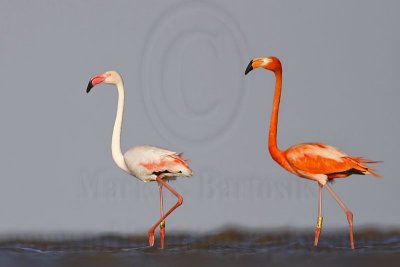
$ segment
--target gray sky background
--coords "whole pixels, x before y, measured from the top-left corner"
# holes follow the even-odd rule
[[[355,176],[335,182],[334,188],[353,212],[356,227],[368,225],[398,226],[400,216],[398,207],[400,180],[397,174],[400,128],[399,83],[400,41],[399,1],[154,1],[3,1],[0,10],[0,58],[1,92],[0,102],[1,138],[0,234],[15,233],[52,233],[56,232],[81,233],[105,232],[144,233],[158,218],[158,191],[155,183],[145,184],[119,170],[112,161],[110,148],[112,127],[116,109],[116,90],[111,86],[98,86],[87,96],[85,90],[89,77],[96,73],[114,69],[123,74],[126,90],[126,106],[122,138],[123,151],[134,145],[152,144],[184,152],[195,172],[194,177],[173,182],[173,186],[184,195],[184,204],[167,221],[167,229],[206,231],[232,225],[256,228],[285,227],[315,227],[317,212],[317,185],[289,174],[272,161],[267,150],[267,137],[274,85],[273,73],[257,70],[244,77],[244,70],[252,57],[275,55],[282,60],[284,71],[284,79],[278,139],[281,148],[306,141],[318,141],[336,146],[349,154],[384,161],[376,167],[384,179],[378,180],[368,176]],[[325,191],[323,211],[326,229],[347,226],[345,216],[331,197]],[[167,197],[167,205],[172,205],[175,198]]]

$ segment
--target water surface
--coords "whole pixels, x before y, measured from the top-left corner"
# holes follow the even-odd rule
[[[400,231],[384,232],[372,230],[365,230],[355,233],[356,247],[354,251],[349,249],[347,230],[343,229],[339,231],[321,234],[319,248],[313,248],[313,232],[295,232],[291,231],[257,232],[230,230],[205,235],[169,234],[166,240],[166,249],[162,250],[156,247],[152,248],[148,247],[146,236],[106,236],[74,238],[50,238],[46,240],[37,238],[17,238],[0,241],[0,266],[10,267],[19,266],[94,266],[98,267],[113,266],[207,266],[337,266],[376,266],[380,265],[389,266],[400,266]]]

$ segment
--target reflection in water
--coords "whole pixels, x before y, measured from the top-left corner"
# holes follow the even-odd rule
[[[9,267],[18,266],[129,266],[202,266],[206,265],[229,266],[287,266],[291,265],[302,266],[336,266],[340,265],[363,266],[375,266],[380,263],[389,266],[399,266],[400,258],[400,231],[384,232],[372,230],[364,230],[356,233],[356,251],[351,251],[349,247],[346,229],[335,232],[322,233],[318,249],[313,247],[313,232],[288,232],[280,230],[275,232],[255,232],[231,230],[200,236],[182,234],[169,235],[166,240],[167,248],[163,250],[147,247],[147,236],[108,236],[84,238],[54,239],[47,241],[36,239],[17,239],[0,241],[0,265]]]

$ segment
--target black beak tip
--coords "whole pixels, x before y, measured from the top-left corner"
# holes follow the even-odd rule
[[[89,81],[86,91],[88,94],[93,87],[93,85],[91,81]]]
[[[247,75],[249,72],[253,70],[252,64],[253,62],[253,60],[251,60],[247,67],[245,71],[245,75]]]

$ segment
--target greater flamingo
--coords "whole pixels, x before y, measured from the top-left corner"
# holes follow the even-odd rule
[[[130,149],[123,155],[121,151],[120,142],[124,105],[124,87],[122,79],[119,73],[115,71],[108,71],[104,73],[95,75],[91,78],[87,87],[87,94],[96,85],[102,83],[112,84],[116,86],[118,93],[117,111],[112,136],[112,142],[111,147],[112,153],[112,157],[117,166],[129,174],[145,182],[157,181],[159,186],[160,204],[160,219],[148,230],[149,245],[154,246],[154,231],[160,225],[160,246],[164,249],[165,227],[165,220],[168,215],[183,203],[183,198],[168,184],[163,180],[168,180],[173,179],[179,176],[184,176],[188,177],[192,175],[192,171],[189,167],[186,160],[182,158],[181,154],[157,147],[146,145],[137,146]],[[163,188],[164,186],[173,194],[177,197],[177,201],[175,205],[164,214],[163,207]]]
[[[268,140],[268,149],[273,159],[286,170],[300,177],[316,181],[318,182],[319,188],[318,212],[317,223],[315,231],[314,246],[317,246],[320,233],[322,229],[322,191],[324,186],[344,211],[347,217],[349,228],[349,237],[351,249],[354,249],[353,227],[353,214],[340,199],[327,182],[332,181],[337,178],[344,178],[354,174],[363,175],[368,174],[376,177],[380,177],[377,173],[373,172],[374,169],[365,164],[370,163],[379,163],[375,161],[366,160],[361,157],[352,157],[332,146],[320,143],[310,143],[298,144],[291,147],[284,151],[280,150],[277,145],[277,136],[278,116],[281,93],[282,79],[282,68],[280,60],[275,57],[265,57],[263,58],[255,58],[248,64],[245,75],[254,69],[260,67],[274,72],[276,80],[275,89]]]

